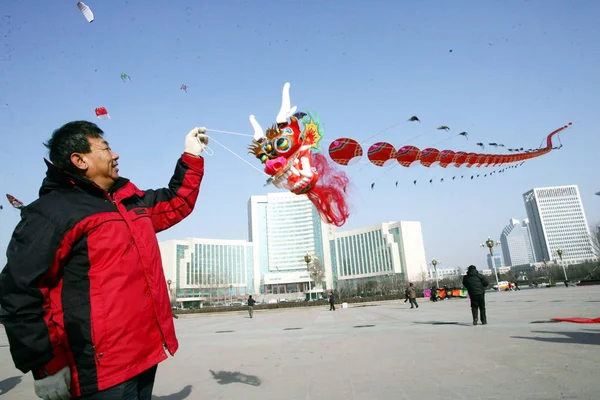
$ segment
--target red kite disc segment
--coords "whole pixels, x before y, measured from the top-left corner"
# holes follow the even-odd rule
[[[331,158],[335,163],[346,166],[347,165],[352,165],[358,162],[363,155],[363,149],[357,141],[349,138],[339,138],[332,142],[329,147],[329,154]]]
[[[411,164],[419,159],[421,155],[421,150],[415,146],[411,146],[407,145],[400,148],[396,153],[396,159],[400,165],[406,167],[410,167]]]
[[[450,150],[444,150],[440,152],[440,154],[439,165],[444,168],[445,168],[453,162],[456,154],[454,151]]]
[[[429,167],[434,163],[440,160],[440,152],[438,149],[432,148],[427,148],[422,150],[422,153],[420,159],[421,164],[426,167]]]
[[[461,151],[457,152],[456,152],[453,160],[454,164],[454,166],[459,167],[461,167],[465,162],[468,156],[468,153]]]
[[[379,142],[372,145],[368,150],[367,154],[369,159],[374,165],[381,166],[386,166],[390,164],[395,160],[396,152],[395,148],[391,144],[383,142]]]

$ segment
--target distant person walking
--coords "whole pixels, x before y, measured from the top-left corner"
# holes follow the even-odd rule
[[[435,286],[430,289],[430,299],[432,302],[436,302],[438,301],[437,296],[437,286],[436,288]]]
[[[485,304],[485,291],[489,283],[485,277],[479,273],[474,265],[469,265],[467,272],[463,279],[463,286],[467,289],[470,298],[473,320],[473,325],[477,325],[478,321],[478,316],[480,316],[482,325],[487,325],[487,320]]]
[[[252,297],[252,295],[249,295],[248,302],[248,310],[250,318],[253,318],[253,309],[256,302]]]
[[[330,307],[330,311],[335,311],[335,299],[334,294],[335,293],[331,292],[329,298]]]
[[[417,308],[419,307],[416,300],[416,292],[412,282],[411,284],[410,282],[408,289],[407,287],[407,295],[411,305],[411,309],[416,307]]]

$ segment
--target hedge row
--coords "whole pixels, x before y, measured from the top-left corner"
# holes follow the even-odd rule
[[[322,299],[322,300],[307,302],[308,301],[298,302],[282,302],[270,304],[262,304],[253,306],[255,310],[279,309],[305,307],[322,306],[328,306],[328,299]],[[214,313],[223,312],[247,311],[247,306],[226,306],[210,307],[211,306],[197,309],[188,309],[175,311],[176,314]],[[347,303],[358,303],[380,301],[384,301],[404,299],[404,295],[397,294],[393,295],[383,295],[367,297],[342,299],[336,300],[336,304]]]

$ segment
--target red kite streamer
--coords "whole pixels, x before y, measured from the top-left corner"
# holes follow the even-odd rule
[[[415,146],[405,145],[395,152],[392,144],[381,142],[371,145],[367,152],[370,162],[377,166],[384,166],[389,165],[391,161],[395,160],[404,167],[409,167],[416,161],[427,168],[435,164],[445,168],[449,166],[462,167],[491,167],[519,162],[539,157],[548,153],[553,150],[552,141],[553,137],[573,124],[569,122],[568,124],[550,133],[546,139],[546,147],[534,150],[509,154],[499,154],[467,153],[462,151],[444,150],[440,151],[434,148],[428,148],[421,150]],[[338,164],[346,166],[358,160],[355,159],[363,154],[363,150],[356,140],[348,138],[341,138],[335,140],[329,148],[329,154],[332,160]]]

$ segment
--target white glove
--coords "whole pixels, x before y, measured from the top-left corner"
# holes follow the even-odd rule
[[[201,127],[192,129],[186,136],[185,139],[185,152],[195,156],[199,156],[206,148],[209,140],[207,135],[205,133],[207,128]]]
[[[67,366],[55,374],[51,375],[39,380],[34,380],[34,389],[37,396],[42,399],[47,400],[64,400],[71,399],[70,391],[71,381],[71,377],[70,368]]]

